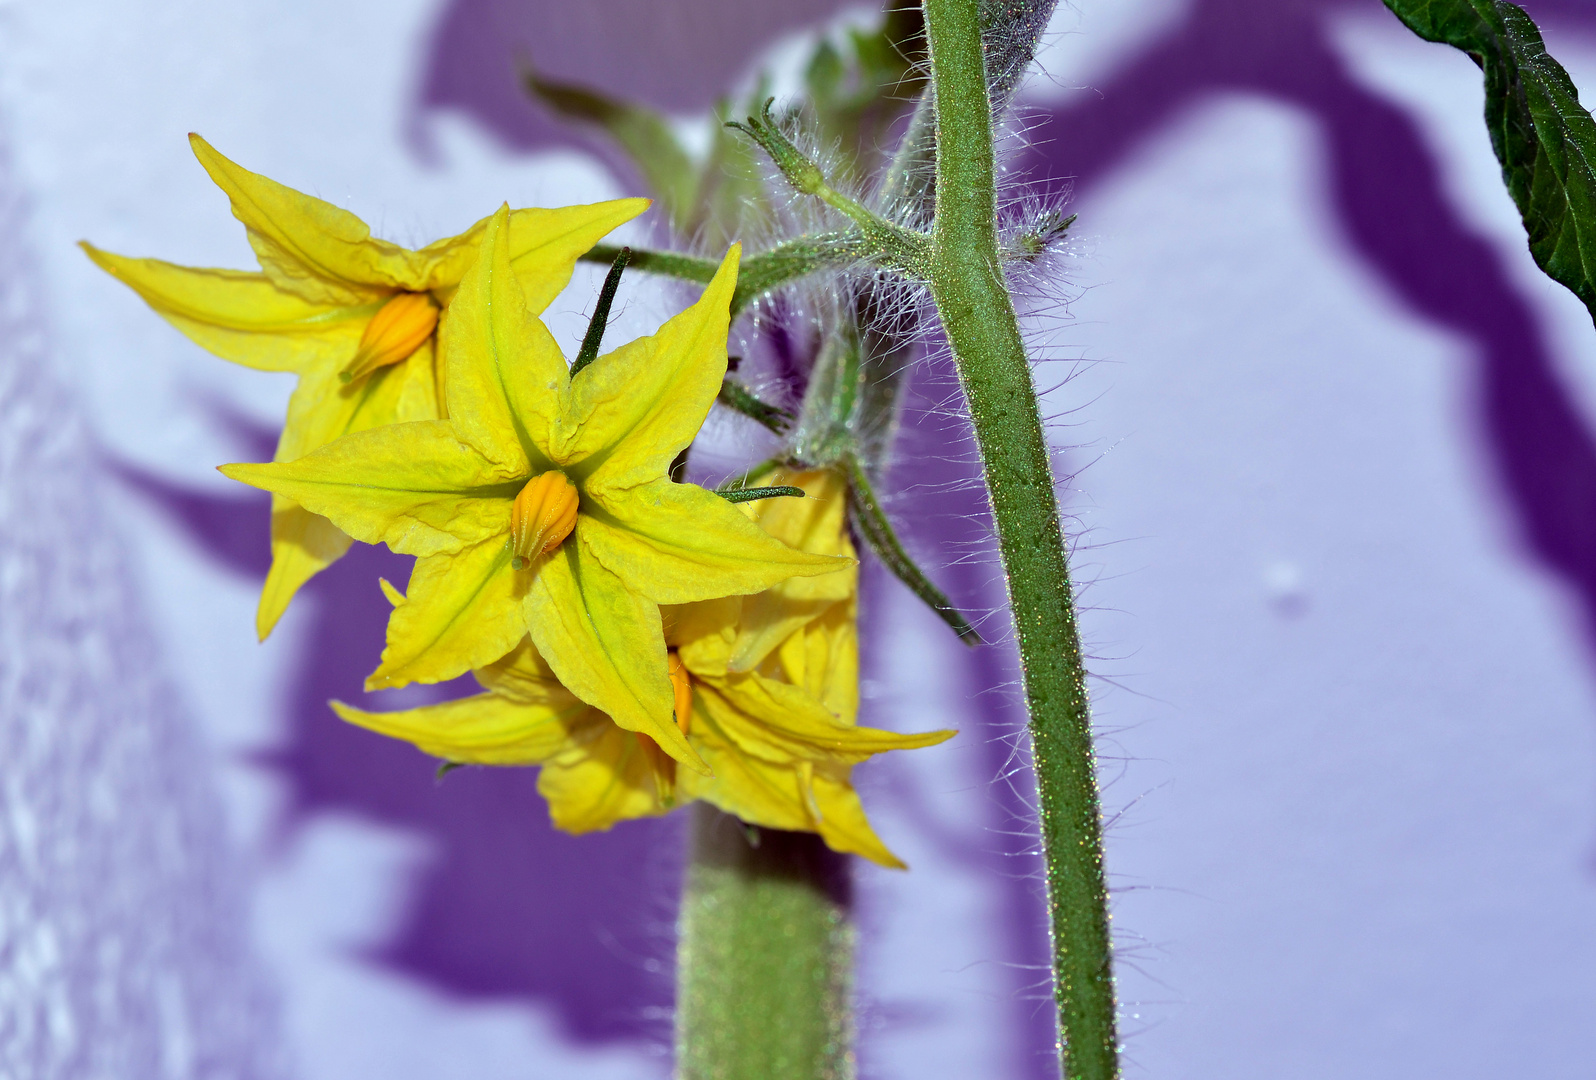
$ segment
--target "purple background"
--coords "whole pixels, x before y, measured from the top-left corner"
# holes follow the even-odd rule
[[[1061,11],[1023,114],[1038,147],[1013,165],[1082,216],[1063,278],[1027,294],[1097,671],[1130,1075],[1586,1075],[1593,1052],[1591,623],[1596,584],[1596,351],[1588,314],[1530,265],[1480,125],[1478,77],[1466,59],[1410,39],[1373,0],[1096,0]],[[461,0],[448,4],[294,3],[268,14],[180,1],[146,13],[83,0],[11,14],[0,88],[12,157],[5,279],[35,343],[5,358],[24,377],[0,428],[28,454],[54,429],[79,475],[45,486],[94,493],[47,514],[28,493],[47,468],[6,462],[0,555],[33,592],[5,606],[5,723],[58,749],[70,768],[18,762],[0,829],[13,919],[0,934],[12,1003],[68,1025],[0,1028],[0,1058],[29,1076],[98,1076],[72,1054],[99,1041],[109,1075],[664,1076],[679,821],[646,822],[579,839],[552,832],[526,771],[464,770],[437,784],[421,754],[336,722],[324,701],[354,699],[381,645],[379,574],[403,579],[403,559],[361,548],[315,582],[267,646],[249,640],[254,591],[266,565],[265,502],[213,476],[214,462],[265,458],[287,385],[218,363],[178,337],[68,247],[82,235],[115,250],[205,264],[248,265],[241,232],[180,141],[192,127],[247,165],[350,207],[392,239],[425,243],[498,203],[593,200],[626,191],[626,169],[525,101],[514,84],[518,61],[695,118],[766,55],[789,80],[804,31],[828,25],[847,5]],[[867,575],[867,721],[903,729],[963,727],[953,744],[860,770],[867,803],[912,873],[860,872],[862,1068],[866,1076],[1050,1076],[1052,1035],[1012,655],[1001,647],[966,652],[880,572]],[[958,601],[990,614],[1001,598],[950,367],[934,356],[916,370],[892,509]],[[87,1004],[112,977],[90,964],[37,976],[18,928],[70,909],[69,957],[135,940],[141,912],[191,911],[122,971],[177,987],[163,1025]],[[46,837],[124,887],[41,902],[22,811],[48,806]],[[1530,5],[1577,76],[1596,70],[1596,18],[1568,0]],[[581,275],[549,317],[566,339],[578,333],[595,284]],[[670,311],[671,295],[635,285],[617,338]],[[117,790],[118,828],[75,820],[76,791]],[[97,675],[63,660],[84,632],[103,636],[112,661]],[[25,568],[106,563],[126,559],[114,587]],[[129,729],[153,734],[112,761],[92,748]],[[37,632],[14,612],[84,609]],[[39,687],[73,687],[76,714]]]

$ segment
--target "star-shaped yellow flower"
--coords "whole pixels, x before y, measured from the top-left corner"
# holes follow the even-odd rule
[[[277,461],[293,460],[344,434],[402,421],[440,418],[442,369],[436,361],[435,328],[463,274],[475,259],[486,221],[414,252],[371,237],[369,228],[351,213],[243,169],[191,134],[193,151],[214,181],[226,192],[262,267],[262,272],[191,268],[155,260],[128,258],[81,245],[98,265],[129,286],[190,339],[223,358],[260,370],[296,372],[299,377],[276,453]],[[531,312],[539,315],[568,282],[576,259],[599,239],[649,206],[648,199],[627,199],[563,209],[521,209],[510,213],[510,261]],[[257,611],[257,631],[264,640],[302,584],[345,552],[351,539],[330,522],[280,496],[272,501],[272,563]]]
[[[725,376],[729,302],[736,280],[738,248],[733,248],[699,301],[650,336],[608,353],[573,375],[544,325],[528,313],[510,263],[508,211],[501,208],[484,233],[481,256],[458,287],[443,334],[448,420],[400,424],[351,434],[292,463],[223,466],[223,473],[289,498],[360,539],[419,556],[405,599],[391,616],[381,665],[367,681],[370,689],[447,679],[503,658],[528,634],[561,683],[628,730],[644,732],[676,759],[705,768],[672,719],[672,697],[658,606],[759,591],[790,577],[833,572],[842,559],[799,552],[767,534],[723,498],[696,486],[671,482],[670,461],[696,436]]]
[[[414,743],[423,751],[451,762],[502,765],[542,764],[538,783],[556,826],[575,833],[608,828],[617,821],[663,813],[682,800],[699,798],[758,826],[818,832],[834,850],[857,853],[886,866],[903,866],[872,831],[849,777],[853,765],[879,752],[938,744],[953,732],[902,735],[857,726],[856,567],[818,577],[791,580],[755,596],[716,599],[667,611],[668,670],[676,695],[675,720],[689,742],[715,770],[712,779],[676,769],[649,737],[623,730],[563,688],[527,640],[506,658],[475,674],[488,692],[444,704],[390,713],[370,713],[335,702],[333,706],[347,721]],[[844,487],[834,472],[783,473],[776,482],[804,487],[810,498],[762,504],[754,511],[766,528],[795,546],[820,553],[852,556],[843,526]]]

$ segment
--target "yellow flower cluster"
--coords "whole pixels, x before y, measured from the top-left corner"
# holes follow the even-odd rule
[[[393,605],[384,653],[367,689],[446,680],[473,670],[485,693],[427,708],[380,715],[334,704],[344,719],[399,738],[454,763],[541,764],[539,783],[559,827],[582,833],[701,798],[753,824],[819,832],[833,848],[899,866],[870,828],[848,779],[852,766],[878,752],[940,743],[951,731],[909,737],[857,726],[857,565],[846,532],[844,485],[834,472],[784,473],[775,482],[802,487],[808,497],[734,506],[711,491],[670,479],[670,462],[695,438],[725,378],[728,313],[740,252],[735,244],[699,300],[651,335],[602,356],[574,374],[538,316],[569,281],[579,255],[649,204],[639,198],[555,210],[502,208],[464,233],[412,252],[374,238],[355,216],[242,169],[193,136],[195,152],[245,224],[262,272],[198,269],[84,249],[198,344],[233,362],[299,374],[274,464],[223,466],[223,473],[273,493],[272,563],[256,622],[266,636],[298,588],[358,539],[418,557],[405,593],[382,583]]]

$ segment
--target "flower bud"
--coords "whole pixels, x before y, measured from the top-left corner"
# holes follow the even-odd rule
[[[533,560],[558,548],[574,529],[579,505],[578,490],[563,473],[555,470],[537,475],[527,482],[514,500],[511,517],[512,569],[525,570]]]
[[[381,367],[397,363],[408,358],[432,335],[438,323],[440,308],[429,293],[400,292],[382,306],[367,325],[354,358],[339,374],[345,384],[365,376]]]
[[[675,649],[669,649],[668,654],[668,672],[673,691],[675,721],[684,737],[689,732],[692,709],[692,691],[690,675]]]

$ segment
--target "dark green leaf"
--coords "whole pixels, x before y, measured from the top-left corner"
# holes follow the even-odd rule
[[[1502,0],[1386,0],[1387,6],[1413,31],[1427,40],[1448,44],[1469,54],[1485,73],[1486,125],[1508,189],[1521,213],[1533,258],[1548,275],[1574,292],[1596,316],[1596,123],[1579,102],[1578,91],[1561,65],[1546,53],[1538,27],[1520,7]]]

